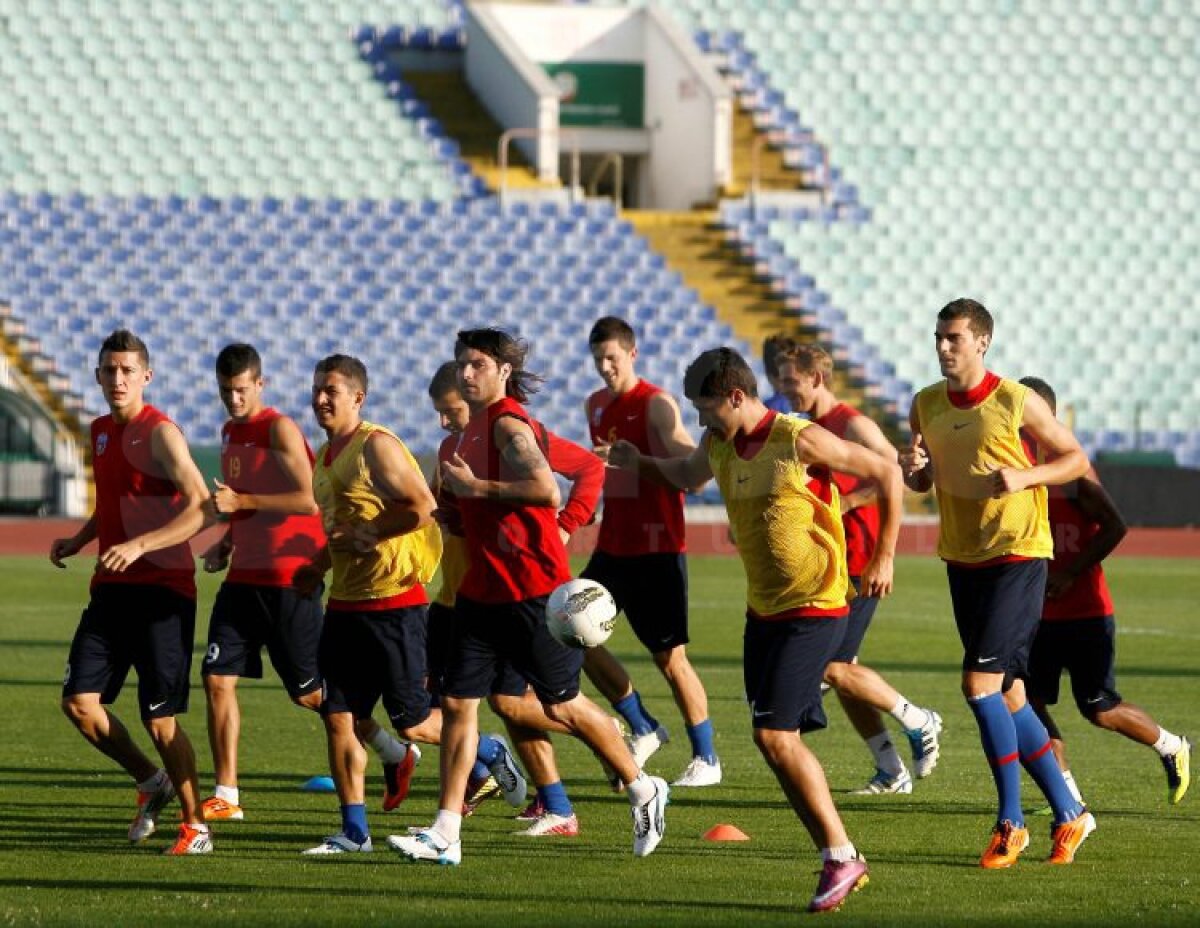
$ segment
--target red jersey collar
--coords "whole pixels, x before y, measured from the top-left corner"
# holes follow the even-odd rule
[[[983,379],[976,387],[966,391],[955,391],[947,388],[948,397],[950,401],[956,408],[965,409],[974,408],[984,401],[1001,384],[1001,377],[987,370]]]
[[[750,432],[736,435],[733,440],[734,449],[738,456],[746,461],[752,459],[766,442],[777,413],[773,410],[768,409],[766,413]]]

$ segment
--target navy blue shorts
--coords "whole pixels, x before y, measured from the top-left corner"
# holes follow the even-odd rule
[[[806,732],[822,729],[828,724],[823,710],[821,686],[827,664],[840,645],[848,623],[842,618],[819,619],[803,618],[799,619],[764,621],[747,616],[744,634],[744,685],[754,728]]]
[[[427,606],[421,605],[378,611],[330,611],[326,614],[319,652],[319,661],[324,683],[322,713],[351,712],[357,720],[370,717],[380,698],[394,727],[401,730],[420,724],[430,715],[431,698],[426,686]]]
[[[658,553],[630,556],[617,556],[596,550],[580,576],[598,582],[610,591],[618,608],[624,612],[636,636],[651,653],[660,653],[688,643],[688,583],[686,555],[678,553]]]
[[[878,597],[866,597],[858,594],[849,603],[849,613],[846,619],[846,628],[840,645],[834,655],[830,658],[831,662],[851,663],[856,659],[879,602]],[[859,576],[850,578],[856,592],[861,589]]]
[[[579,694],[579,680],[584,650],[561,645],[548,631],[545,616],[546,596],[507,604],[482,604],[460,596],[456,600],[453,644],[444,679],[444,695],[462,698],[482,698],[507,689],[506,695],[524,695],[526,680],[543,704],[552,705],[569,701]]]
[[[224,582],[215,599],[209,625],[207,650],[202,666],[202,674],[261,679],[263,675],[262,648],[266,647],[273,665],[290,696],[296,698],[318,690],[322,684],[317,659],[323,622],[321,589],[306,596],[293,588],[254,585]]]
[[[427,648],[428,662],[428,686],[435,706],[440,704],[445,673],[453,643],[455,608],[434,602],[429,608]],[[492,686],[491,695],[523,696],[528,688],[528,684],[524,677],[509,665],[504,664]]]
[[[947,563],[947,574],[957,629],[964,648],[963,671],[1005,674],[1005,690],[1014,678],[1026,678],[1029,652],[1040,621],[1043,604],[1048,562],[1042,559],[1006,562],[986,567],[969,568]]]
[[[64,697],[98,692],[104,705],[112,704],[119,695],[131,667],[138,673],[138,704],[144,720],[174,716],[187,712],[196,605],[194,600],[161,586],[133,584],[96,584],[71,644],[62,691]]]
[[[1073,697],[1080,712],[1086,717],[1114,708],[1123,701],[1115,686],[1115,621],[1112,615],[1085,619],[1041,622],[1035,637],[1030,656],[1027,689],[1029,696],[1047,704],[1054,704],[1058,701],[1060,678],[1064,669],[1069,673]]]

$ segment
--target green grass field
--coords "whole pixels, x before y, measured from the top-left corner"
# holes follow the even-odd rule
[[[740,631],[743,584],[739,563],[725,559],[692,560],[692,657],[707,687],[726,779],[721,787],[673,794],[665,840],[652,858],[633,859],[626,799],[609,795],[597,764],[578,744],[559,742],[560,763],[584,830],[578,839],[521,839],[504,803],[488,803],[466,824],[461,868],[409,865],[384,847],[383,836],[431,820],[436,804],[436,750],[428,751],[406,804],[389,816],[377,811],[382,786],[374,762],[368,791],[376,854],[320,860],[301,859],[297,852],[339,828],[335,798],[297,789],[310,775],[327,773],[320,720],[290,705],[274,677],[243,683],[242,789],[248,820],[216,829],[216,853],[210,858],[165,859],[168,828],[139,848],[124,840],[135,797],[127,777],[81,740],[57,709],[67,646],[86,595],[86,564],[58,573],[40,558],[0,559],[0,698],[4,707],[0,792],[0,924],[160,925],[165,924],[680,925],[772,925],[798,920],[815,884],[818,857],[754,748],[741,691]],[[1167,806],[1162,768],[1152,751],[1086,725],[1068,701],[1059,710],[1075,773],[1100,825],[1072,867],[1052,868],[1040,863],[1049,850],[1048,818],[1031,818],[1033,841],[1021,864],[1009,872],[984,872],[975,865],[992,822],[994,795],[971,718],[958,692],[958,649],[940,565],[928,558],[901,560],[896,595],[881,606],[863,656],[910,698],[937,708],[946,720],[941,764],[909,797],[849,797],[872,773],[870,758],[831,698],[829,729],[809,738],[823,762],[853,838],[872,864],[871,883],[835,917],[844,925],[955,925],[1019,920],[1026,924],[1200,924],[1200,786],[1178,807]],[[1118,559],[1108,571],[1119,611],[1119,689],[1173,731],[1200,735],[1199,569],[1189,561]],[[672,779],[687,761],[686,738],[662,680],[624,627],[611,643],[674,738],[649,765]],[[212,791],[201,688],[184,720],[200,758],[202,788]],[[748,843],[716,844],[700,840],[704,831],[722,821],[735,824],[752,837]],[[205,576],[200,603],[199,654],[215,584]],[[116,709],[134,728],[137,703],[125,694]]]

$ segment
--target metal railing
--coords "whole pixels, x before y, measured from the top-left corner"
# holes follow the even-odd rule
[[[609,167],[613,168],[614,190],[613,198],[615,211],[619,213],[623,207],[623,157],[617,152],[606,154],[596,168],[587,187],[587,192],[590,197],[595,197],[600,183]]]
[[[557,135],[559,139],[570,142],[571,174],[569,195],[573,200],[580,185],[581,162],[578,134],[553,127],[544,129],[522,127],[505,130],[500,137],[498,143],[498,161],[500,176],[499,200],[502,209],[506,206],[508,189],[508,151],[510,143],[515,139],[524,138],[539,140],[546,135]]]

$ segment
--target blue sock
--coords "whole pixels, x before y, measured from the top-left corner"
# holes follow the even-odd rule
[[[360,844],[366,840],[369,834],[365,809],[365,804],[360,804],[341,805],[342,828],[343,832],[350,840]]]
[[[471,776],[474,780],[480,781],[485,780],[491,775],[489,768],[477,758],[472,769]]]
[[[1082,813],[1083,807],[1071,794],[1052,750],[1047,730],[1030,705],[1026,704],[1012,715],[1017,737],[1021,763],[1044,794],[1053,809],[1055,825],[1072,820]]]
[[[573,808],[561,779],[549,785],[537,787],[537,794],[548,813],[566,817],[570,816],[573,812]]]
[[[1012,715],[1008,711],[1002,694],[995,693],[982,697],[968,700],[968,705],[975,714],[985,755],[989,763],[996,786],[999,800],[998,823],[1007,820],[1015,826],[1024,827],[1024,819],[1020,801],[1020,767],[1018,763],[1018,747],[1017,734]]]
[[[489,767],[500,757],[502,748],[499,742],[495,739],[486,735],[480,735],[477,751],[477,761],[478,761]]]
[[[713,738],[713,728],[710,718],[702,722],[687,726],[687,734],[691,743],[693,757],[701,757],[713,764],[716,760]]]
[[[643,704],[639,692],[634,689],[629,695],[613,704],[613,708],[625,720],[634,736],[640,736],[656,731],[659,726],[658,721],[648,712]]]

